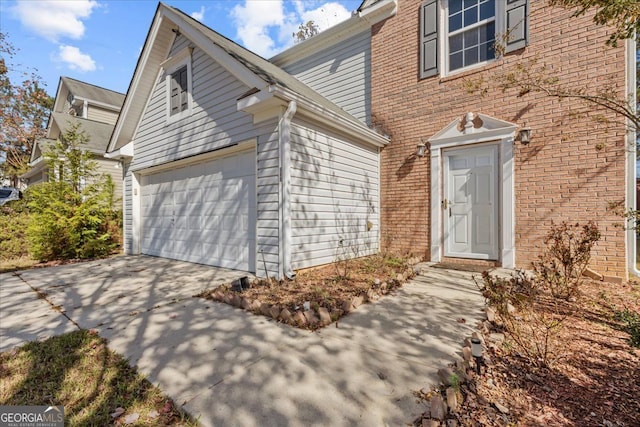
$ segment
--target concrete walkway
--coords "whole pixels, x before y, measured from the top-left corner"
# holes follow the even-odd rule
[[[459,353],[463,340],[482,316],[483,301],[471,279],[471,273],[431,268],[392,295],[361,307],[335,324],[316,332],[303,331],[223,304],[190,297],[202,290],[233,279],[244,273],[149,257],[119,257],[114,259],[21,272],[19,276],[8,274],[0,275],[1,304],[0,309],[0,350],[5,350],[21,341],[44,337],[78,328],[70,320],[46,306],[47,302],[37,298],[34,288],[44,292],[51,303],[62,307],[66,316],[82,328],[94,328],[110,341],[110,347],[123,355],[153,382],[206,426],[240,425],[245,426],[395,426],[408,424],[426,409],[411,393],[436,383],[436,370],[448,363]],[[39,316],[21,316],[18,310],[11,310],[11,300],[37,308]]]

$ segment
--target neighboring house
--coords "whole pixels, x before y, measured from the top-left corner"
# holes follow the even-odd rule
[[[60,77],[53,108],[48,121],[46,138],[36,141],[32,150],[30,161],[31,169],[19,178],[29,186],[48,180],[49,171],[44,153],[49,145],[54,143],[71,123],[76,122],[81,124],[80,130],[84,131],[89,140],[85,149],[94,154],[93,160],[97,163],[97,174],[106,174],[112,176],[118,196],[122,193],[122,169],[117,160],[104,158],[104,154],[124,100],[123,94],[86,83],[67,77]]]
[[[381,153],[381,200],[382,244],[388,249],[417,253],[432,261],[482,260],[505,267],[530,267],[542,250],[544,237],[553,223],[596,221],[603,237],[593,250],[591,268],[607,276],[624,277],[635,270],[635,233],[619,226],[625,221],[609,208],[612,203],[625,208],[635,208],[635,136],[622,127],[614,125],[615,114],[593,108],[577,108],[588,114],[576,115],[575,101],[553,99],[537,92],[519,96],[517,89],[502,91],[497,87],[496,76],[536,57],[563,83],[593,91],[600,85],[610,84],[619,97],[633,96],[635,89],[635,41],[628,40],[615,49],[604,45],[611,31],[592,22],[592,12],[575,18],[572,11],[550,6],[544,1],[435,0],[419,1],[399,0],[396,15],[373,26],[371,42],[371,111],[374,124],[388,132],[391,141]],[[483,79],[489,90],[484,97],[465,91],[465,81]],[[505,55],[497,60],[492,45],[496,36],[509,34]],[[532,131],[529,144],[519,138],[519,131],[526,127]],[[380,2],[367,0],[360,6],[361,13]],[[425,143],[426,156],[416,156],[418,144]],[[612,121],[604,124],[602,116]]]
[[[125,165],[124,192],[124,244],[126,253],[153,255],[255,272],[258,276],[292,276],[296,269],[329,263],[340,257],[373,254],[379,250],[379,151],[389,140],[370,128],[370,49],[371,25],[394,14],[395,2],[388,1],[355,15],[329,32],[302,43],[269,62],[224,37],[175,8],[159,4],[105,157],[122,160]]]

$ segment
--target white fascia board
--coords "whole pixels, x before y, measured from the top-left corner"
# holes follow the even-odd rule
[[[152,50],[152,43],[147,42],[154,41],[161,26],[163,20],[161,12],[159,8],[154,19],[146,41],[141,54],[139,68],[136,68],[130,86],[129,91],[126,96],[125,100],[117,120],[108,145],[107,152],[113,151],[116,145],[122,131],[123,123],[129,116],[132,100],[136,98],[136,90],[140,81],[143,77],[150,54]]]
[[[120,107],[115,105],[109,104],[78,96],[74,96],[74,100],[86,101],[91,106],[96,106],[104,108],[114,110],[112,111],[118,112],[120,109]]]
[[[317,104],[285,88],[271,84],[266,91],[257,92],[238,101],[237,105],[237,109],[254,115],[260,114],[260,110],[277,111],[274,107],[286,106],[291,101],[296,101],[298,109],[298,115],[303,116],[313,121],[318,122],[331,129],[337,130],[347,134],[363,142],[378,147],[384,147],[389,143],[389,139],[368,128],[363,124],[351,122],[344,117]]]
[[[505,138],[512,135],[519,127],[515,125],[506,127],[479,132],[475,138],[473,134],[462,134],[457,136],[445,138],[433,138],[429,139],[431,146],[441,148],[453,147],[461,145],[466,145],[470,143],[474,143],[487,142]]]
[[[299,43],[271,58],[269,61],[274,64],[281,67],[304,58],[321,50],[326,49],[337,44],[354,35],[366,30],[375,24],[395,15],[397,11],[397,0],[382,0],[367,10],[355,13],[348,19],[304,41]]]
[[[223,49],[218,46],[210,39],[196,29],[179,15],[167,8],[162,7],[162,14],[174,23],[179,27],[179,31],[196,44],[201,49],[244,84],[250,88],[264,89],[269,84],[259,77],[239,61],[234,58]]]
[[[114,151],[108,152],[103,154],[104,157],[108,159],[129,159],[133,158],[134,154],[134,141],[129,142],[129,143]]]

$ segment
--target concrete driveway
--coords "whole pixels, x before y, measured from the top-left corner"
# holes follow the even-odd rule
[[[157,258],[124,256],[106,260],[0,275],[0,351],[26,340],[42,338],[77,328],[94,328],[110,341],[110,347],[123,355],[153,382],[206,426],[353,426],[407,425],[427,408],[413,398],[412,391],[436,384],[436,371],[459,354],[463,340],[482,316],[483,301],[471,279],[471,273],[431,268],[391,296],[361,307],[335,324],[316,332],[299,330],[226,305],[191,297],[202,290],[236,278],[244,273]],[[32,315],[13,308],[16,304],[26,308]],[[62,307],[63,315],[51,309],[51,305]],[[39,299],[34,289],[38,290],[45,299]]]

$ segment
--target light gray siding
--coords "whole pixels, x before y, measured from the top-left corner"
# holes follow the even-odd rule
[[[299,61],[288,64],[282,66],[285,70],[352,115],[367,124],[371,124],[370,98],[371,94],[370,45],[370,31],[364,31],[336,45],[313,54]]]
[[[119,167],[119,163],[117,161],[105,159],[100,157],[96,157],[95,159],[97,166],[96,172],[100,175],[107,175],[111,177],[115,187],[114,193],[115,195],[116,208],[120,209],[121,205],[122,193],[122,180],[123,182],[122,168]]]
[[[194,48],[192,59],[192,86],[193,106],[191,115],[170,123],[167,122],[166,109],[166,74],[161,72],[135,135],[135,156],[132,168],[136,170],[203,153],[244,141],[257,136],[257,132],[253,125],[251,116],[243,112],[238,112],[236,107],[237,99],[247,92],[248,88],[198,48]],[[180,35],[172,48],[172,55],[191,45],[188,39]]]
[[[292,264],[294,269],[329,263],[339,258],[364,256],[377,253],[379,228],[379,166],[377,149],[351,142],[340,136],[327,134],[308,124],[296,122],[292,128],[291,162],[292,166],[291,175]]]
[[[279,270],[280,235],[280,196],[279,137],[277,120],[261,127],[263,134],[258,139],[257,162],[257,232],[256,239],[257,243],[256,274],[264,278],[265,264],[269,276],[278,276]]]
[[[123,236],[124,254],[134,254],[133,247],[133,243],[132,224],[133,220],[132,211],[132,176],[130,170],[130,163],[125,163],[124,168],[123,193],[124,202],[123,221]]]
[[[110,124],[115,125],[119,113],[111,110],[92,105],[88,105],[87,119]]]

